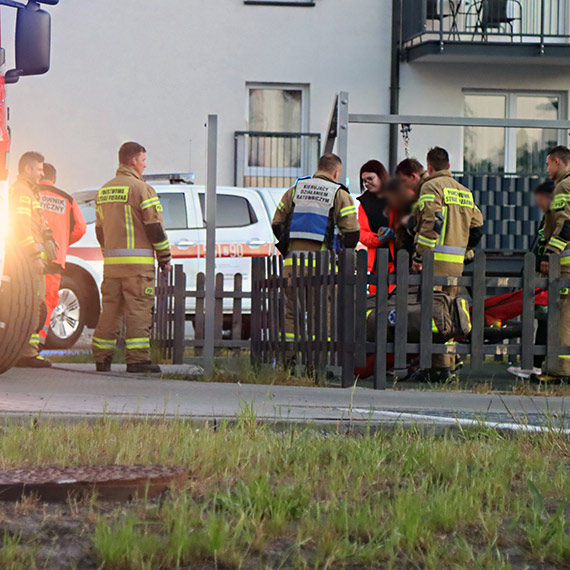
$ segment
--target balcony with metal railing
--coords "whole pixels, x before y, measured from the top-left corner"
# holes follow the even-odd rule
[[[321,136],[315,133],[251,131],[237,131],[235,135],[235,185],[242,187],[266,187],[283,188],[291,186],[300,177],[313,174],[320,154]]]
[[[530,62],[570,65],[570,0],[401,0],[401,30],[400,45],[402,57],[408,61],[484,61],[490,57],[496,62],[526,59]]]

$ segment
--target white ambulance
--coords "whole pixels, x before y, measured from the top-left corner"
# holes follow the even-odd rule
[[[224,289],[233,290],[234,275],[240,272],[243,276],[243,287],[245,291],[251,290],[251,257],[276,255],[275,241],[271,227],[271,219],[285,189],[262,189],[227,187],[217,187],[216,272],[224,274]],[[80,336],[84,328],[95,328],[100,310],[100,287],[103,275],[103,257],[95,235],[95,198],[98,190],[87,190],[74,193],[87,222],[87,234],[70,249],[60,291],[60,304],[54,312],[51,329],[46,344],[47,348],[62,349],[72,347]],[[197,273],[205,272],[205,249],[206,239],[205,216],[205,187],[191,184],[184,175],[166,175],[161,177],[161,183],[156,176],[145,177],[154,187],[161,201],[166,229],[170,240],[174,264],[182,264],[187,277],[187,289],[195,289]],[[187,316],[191,316],[195,306],[195,299],[188,299],[186,307]],[[250,313],[250,302],[246,298],[243,303],[243,313]],[[231,311],[232,300],[228,298],[225,310]]]

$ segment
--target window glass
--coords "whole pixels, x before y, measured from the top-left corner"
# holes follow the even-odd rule
[[[159,195],[160,201],[164,212],[162,212],[166,229],[187,229],[187,214],[185,196],[183,193],[164,193]]]
[[[258,221],[253,208],[248,200],[240,196],[218,194],[216,203],[217,207],[216,216],[216,228],[243,227],[251,225]],[[199,196],[200,203],[203,215],[204,223],[206,222],[205,194],[201,193]]]
[[[505,168],[505,129],[501,128],[471,127],[464,127],[464,171],[481,173],[490,172],[503,172]],[[464,110],[466,117],[493,118],[505,118],[506,110],[506,95],[465,95]]]
[[[558,135],[556,129],[516,129],[517,160],[517,171],[525,173],[543,172],[548,150],[558,144]],[[534,96],[518,95],[516,101],[516,118],[529,119],[556,120],[559,116],[559,98],[555,96]]]
[[[86,223],[89,224],[96,222],[96,208],[95,201],[93,200],[86,203],[79,204],[79,207],[84,218]]]
[[[301,138],[282,136],[276,137],[275,133],[300,133],[302,129],[302,90],[293,88],[289,89],[267,88],[249,88],[249,130],[273,133],[273,135],[251,135],[249,141],[248,166],[257,167],[298,168],[301,161]]]

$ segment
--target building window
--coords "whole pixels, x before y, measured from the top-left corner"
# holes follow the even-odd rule
[[[272,84],[247,84],[248,130],[236,133],[236,184],[248,186],[269,186],[280,187],[287,186],[298,177],[310,174],[314,171],[319,152],[320,135],[308,133],[309,123],[309,85]]]
[[[270,5],[293,6],[313,7],[315,4],[314,0],[244,0],[244,4],[249,5]]]
[[[464,171],[482,173],[505,173],[536,174],[544,172],[547,152],[553,146],[567,142],[565,134],[555,129],[511,129],[484,127],[464,127]],[[464,111],[466,117],[510,118],[556,120],[566,116],[566,98],[560,93],[497,92],[464,92]]]

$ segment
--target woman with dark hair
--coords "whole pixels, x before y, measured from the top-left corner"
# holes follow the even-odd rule
[[[386,200],[383,195],[383,187],[389,178],[388,172],[382,163],[377,160],[370,160],[362,166],[360,173],[360,182],[362,194],[358,199],[360,203],[358,214],[358,219],[360,226],[360,242],[368,249],[368,273],[375,273],[376,249],[393,245],[393,232],[389,227],[389,217]],[[370,286],[369,290],[372,295],[376,291],[376,287]]]

